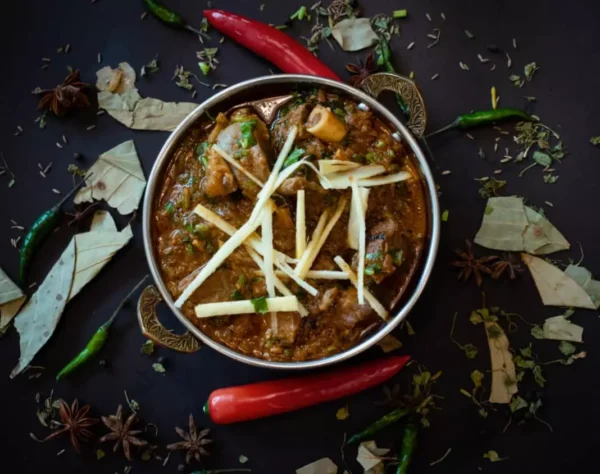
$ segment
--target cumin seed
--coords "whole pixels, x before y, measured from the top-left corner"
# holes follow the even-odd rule
[[[412,43],[409,43],[406,49],[409,50],[413,49],[413,48],[415,44],[415,42],[410,42]]]
[[[100,53],[98,53],[97,58],[97,62],[100,63],[102,62],[102,54]]]
[[[67,144],[68,143],[67,139],[65,135],[62,135],[62,139],[64,144]]]
[[[469,133],[464,134],[466,135],[466,137],[472,140],[475,140],[475,138]]]
[[[502,170],[501,169],[497,169],[496,171],[495,169],[493,173],[496,174],[501,174],[502,172]]]
[[[548,206],[553,207],[553,206],[552,202],[546,201],[545,202]]]
[[[58,189],[53,188],[52,191],[54,193],[58,195],[62,194],[61,193]]]
[[[446,17],[443,11],[442,13],[441,11],[440,15],[442,19],[442,20],[446,21]]]
[[[105,110],[98,110],[96,114],[98,116],[104,115],[105,114]]]
[[[51,59],[46,57],[44,57],[43,56],[42,61],[47,63],[51,63]]]
[[[46,178],[46,174],[42,171],[40,170],[39,172],[42,177],[45,178]]]
[[[431,78],[431,80],[435,80],[439,78],[439,74],[438,73],[434,74]]]
[[[431,23],[432,19],[429,13],[426,13],[425,15],[429,22],[430,21]]]
[[[147,16],[148,12],[146,11],[142,13],[140,17],[141,20],[144,20]]]
[[[489,59],[488,58],[484,58],[481,54],[476,55],[481,63],[485,63],[489,62]]]
[[[511,68],[512,64],[512,60],[509,54],[507,53],[506,52],[507,64],[507,68]]]
[[[496,68],[496,64],[492,64],[492,68],[491,66],[490,71],[494,71]]]
[[[48,64],[44,64],[41,68],[41,70],[45,70],[48,69],[49,65]]]
[[[56,142],[56,146],[61,149],[63,148],[62,144],[61,144],[58,142]]]
[[[513,38],[512,40],[512,44],[514,49],[517,49],[517,43],[516,38]]]
[[[445,170],[441,172],[441,175],[447,175],[451,174],[451,171],[449,170]]]
[[[67,44],[64,49],[65,54],[66,53],[69,53],[71,46],[70,44]]]
[[[87,127],[86,130],[89,131],[94,130],[96,127],[96,125],[91,125]]]
[[[476,38],[475,37],[475,35],[470,32],[470,31],[465,29],[464,32],[466,36],[470,39]]]

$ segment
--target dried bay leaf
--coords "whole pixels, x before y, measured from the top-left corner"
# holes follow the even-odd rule
[[[494,197],[488,199],[481,226],[474,240],[478,245],[495,250],[514,251],[526,251],[533,254],[547,254],[570,248],[570,244],[564,237],[546,218],[523,203],[523,199],[516,196]]]
[[[135,86],[136,77],[135,72],[128,63],[121,63],[116,70],[109,67],[103,68],[97,72],[98,102],[99,108],[103,109],[115,119],[129,128],[140,130],[173,131],[185,117],[195,110],[198,105],[194,103],[184,102],[166,102],[153,98],[142,98]]]
[[[389,334],[376,344],[382,349],[383,353],[388,353],[402,347],[402,342],[391,334]]]
[[[596,306],[596,308],[600,308],[600,281],[594,280],[590,271],[583,267],[571,264],[565,270],[565,274],[577,282],[589,295]]]
[[[125,246],[133,236],[130,226],[125,227],[121,232],[117,232],[115,222],[107,211],[97,211],[92,222],[91,230],[85,233],[81,233],[74,236],[76,248],[76,263],[74,277],[68,301],[75,297],[88,282],[92,280],[111,259],[115,253]]]
[[[22,291],[6,274],[0,266],[0,335],[2,334],[19,310],[25,301],[26,297]]]
[[[558,316],[552,317],[546,319],[543,326],[543,333],[544,339],[577,342],[582,343],[583,327],[582,327],[570,322],[563,314]]]
[[[51,337],[58,323],[67,302],[73,279],[75,267],[75,240],[73,239],[46,277],[41,285],[15,319],[15,327],[19,333],[20,339],[20,358],[18,363],[9,376],[14,378],[27,367],[37,353]]]
[[[529,269],[542,299],[543,304],[549,306],[556,306],[575,307],[591,309],[596,309],[596,305],[585,289],[572,278],[557,267],[540,258],[526,254],[521,254],[522,259]]]
[[[296,474],[337,474],[338,468],[336,464],[329,458],[323,458],[316,461],[296,470]]]
[[[374,45],[378,40],[378,36],[372,29],[369,18],[347,18],[336,23],[332,30],[332,35],[344,51],[356,51],[364,49]]]
[[[516,372],[512,354],[510,351],[509,342],[504,331],[496,322],[490,321],[485,321],[485,327],[490,353],[491,361],[492,379],[491,390],[489,399],[490,403],[509,404],[513,395],[518,392]]]
[[[358,448],[357,461],[363,467],[365,474],[384,474],[385,470],[383,462],[383,457],[389,453],[390,449],[378,448],[375,441],[366,441],[361,443]]]
[[[86,180],[87,186],[78,191],[74,199],[75,204],[97,200],[106,200],[110,206],[117,209],[121,214],[126,215],[137,209],[146,185],[146,181],[133,140],[129,140],[102,154],[87,172],[92,174]]]

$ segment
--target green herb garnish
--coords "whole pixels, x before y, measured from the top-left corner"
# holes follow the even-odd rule
[[[140,347],[140,352],[145,355],[150,355],[154,353],[155,347],[154,343],[152,340],[148,340]]]
[[[235,289],[232,294],[231,296],[232,300],[236,301],[244,299],[243,298],[243,296],[240,290],[239,289]]]
[[[407,11],[407,9],[400,9],[398,10],[394,10],[392,16],[395,19],[399,19],[406,18],[408,14]]]
[[[536,63],[537,62],[532,62],[524,66],[524,71],[527,81],[531,81],[533,76],[535,72],[539,70],[539,68]]]
[[[382,269],[382,265],[378,263],[374,263],[365,267],[364,274],[367,275],[372,276],[378,273],[381,273]]]
[[[208,62],[207,62],[202,61],[198,63],[198,65],[201,71],[204,76],[207,76],[211,70],[211,68]]]
[[[165,204],[164,208],[167,213],[171,215],[175,213],[175,208],[174,204],[170,201],[169,201]]]
[[[163,374],[167,371],[166,370],[163,364],[159,362],[155,362],[157,363],[153,363],[152,366],[153,370],[158,373]]]
[[[497,196],[497,192],[501,189],[506,185],[506,180],[499,180],[494,177],[485,181],[484,181],[479,191],[480,196],[486,199],[495,196]]]
[[[254,307],[255,311],[261,314],[264,314],[268,312],[268,306],[267,301],[265,296],[260,296],[262,297],[255,298],[251,300],[251,302]]]
[[[441,215],[441,219],[443,222],[447,222],[449,217],[449,210],[447,209],[443,211]]]
[[[282,170],[283,169],[297,162],[302,156],[305,152],[305,150],[301,148],[294,148],[290,154],[287,157],[284,162],[282,166]]]
[[[308,12],[308,8],[305,6],[301,6],[297,11],[290,16],[290,20],[297,20],[301,21],[306,18],[309,22],[311,18],[309,13]]]
[[[591,144],[595,146],[599,146],[600,144],[600,136],[593,136],[595,137],[591,137],[589,141],[590,141]]]
[[[158,59],[157,57],[147,64],[142,66],[140,70],[140,76],[143,77],[148,75],[148,73],[154,73],[158,72],[160,68],[159,67]]]
[[[239,145],[244,149],[248,149],[256,144],[256,140],[254,139],[253,132],[255,125],[256,127],[257,121],[255,120],[249,120],[240,123],[240,129],[242,137],[239,141]]]

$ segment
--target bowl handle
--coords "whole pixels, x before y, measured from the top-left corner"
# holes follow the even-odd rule
[[[157,344],[179,352],[190,353],[198,351],[201,346],[200,342],[191,333],[187,332],[183,334],[175,334],[169,331],[162,325],[158,319],[156,311],[156,306],[163,300],[155,285],[148,285],[142,292],[139,298],[137,308],[138,321],[143,335]]]
[[[399,95],[406,104],[410,112],[407,126],[412,133],[418,138],[422,137],[425,131],[427,122],[426,110],[424,101],[415,83],[411,80],[405,77],[391,73],[384,72],[372,74],[366,77],[360,84],[360,88],[375,98],[384,90],[391,91]]]

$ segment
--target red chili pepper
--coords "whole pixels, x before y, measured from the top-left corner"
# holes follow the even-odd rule
[[[214,423],[225,424],[251,420],[292,411],[354,394],[386,381],[401,370],[409,360],[411,356],[396,356],[379,359],[349,368],[302,377],[296,377],[220,389],[211,393],[204,409]]]
[[[210,24],[219,31],[272,63],[284,72],[292,74],[304,74],[318,76],[340,81],[339,77],[328,67],[302,45],[290,36],[271,26],[239,15],[219,10],[205,10],[204,14]]]

